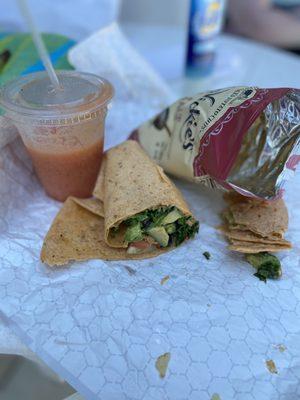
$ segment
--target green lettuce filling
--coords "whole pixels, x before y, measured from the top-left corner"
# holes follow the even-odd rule
[[[184,216],[182,212],[175,207],[159,207],[161,208],[147,210],[130,218],[124,222],[127,228],[126,230],[124,240],[128,243],[140,241],[148,237],[150,237],[163,248],[171,245],[178,246],[185,240],[193,237],[199,231],[199,223],[191,216]]]

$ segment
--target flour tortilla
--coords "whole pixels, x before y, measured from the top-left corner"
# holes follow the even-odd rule
[[[86,209],[92,213],[101,217],[104,217],[104,206],[102,201],[96,198],[78,199],[80,198],[71,197],[72,200],[76,203],[82,207]]]
[[[104,219],[95,212],[96,208],[91,206],[92,203],[100,205],[94,201],[78,199],[69,197],[66,201],[53,222],[45,238],[41,252],[41,261],[51,266],[61,266],[73,261],[80,261],[92,259],[113,260],[121,260],[151,258],[169,250],[167,249],[157,249],[152,253],[133,255],[127,254],[126,249],[119,249],[107,246],[104,237]]]
[[[133,216],[149,209],[155,209],[164,206],[175,206],[186,216],[192,215],[187,204],[179,191],[162,170],[144,151],[136,141],[127,141],[107,151],[105,162],[104,197],[105,223],[105,238],[110,247],[126,248],[128,244],[124,240],[125,226],[116,235],[113,231],[113,228],[118,226],[129,218]],[[96,190],[93,195],[98,195]],[[102,184],[100,179],[98,186]]]
[[[103,157],[101,167],[95,186],[93,193],[93,196],[98,199],[102,202],[104,202],[104,181],[105,177],[106,157],[106,153]]]

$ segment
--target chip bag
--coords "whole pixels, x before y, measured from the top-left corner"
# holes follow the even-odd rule
[[[175,176],[196,182],[201,182],[211,186],[234,190],[243,195],[268,200],[281,196],[285,183],[293,173],[300,158],[300,90],[287,88],[265,89],[254,87],[232,87],[199,94],[192,97],[182,98],[155,117],[142,125],[131,134],[130,138],[139,141],[148,154],[169,173]]]

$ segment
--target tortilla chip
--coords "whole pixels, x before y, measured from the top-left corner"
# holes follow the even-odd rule
[[[289,250],[291,246],[290,245],[280,244],[272,244],[254,243],[243,241],[236,240],[232,240],[231,243],[233,243],[228,246],[228,249],[239,252],[246,253],[250,253],[271,252],[277,252],[285,250]]]
[[[232,231],[236,230],[245,231],[249,231],[263,238],[274,238],[274,240],[279,239],[279,240],[284,238],[285,231],[277,232],[272,232],[267,235],[263,235],[260,233],[249,230],[249,229],[247,226],[243,225],[228,225],[228,229],[232,230]]]
[[[122,222],[135,215],[149,209],[154,209],[163,206],[175,206],[185,215],[192,215],[187,204],[179,191],[162,170],[144,151],[136,141],[127,141],[109,150],[106,155],[104,189],[105,226],[106,236],[106,240],[109,245],[115,247],[127,247],[121,229],[117,234],[113,233],[113,227],[117,226]]]
[[[132,255],[127,254],[126,250],[109,247],[104,240],[104,219],[94,213],[89,211],[85,206],[91,207],[89,202],[72,198],[68,198],[54,220],[45,238],[41,252],[41,261],[51,266],[61,266],[66,264],[71,261],[79,261],[92,259],[113,260],[141,259],[154,257],[171,249],[158,249],[151,253]]]
[[[239,229],[232,230],[227,228],[221,225],[220,229],[229,240],[233,239],[248,242],[267,244],[273,244],[286,245],[292,247],[290,242],[284,239],[274,236],[266,237],[262,237],[253,233],[253,232],[245,230],[237,230]]]
[[[270,235],[265,236],[256,232],[250,231],[247,225],[236,224],[234,220],[233,215],[230,209],[226,209],[222,214],[222,217],[229,231],[234,232],[234,231],[243,232],[249,232],[262,238],[268,238],[272,239],[277,240],[283,239],[285,231],[277,232],[272,232],[268,234]]]
[[[224,234],[230,242],[229,249],[235,251],[245,253],[276,252],[290,249],[292,246],[290,242],[284,239],[284,234],[288,227],[288,213],[285,205],[282,199],[270,202],[264,201],[243,196],[235,192],[229,192],[224,195],[224,199],[229,204],[228,208],[223,211],[222,216],[225,224],[219,228]]]
[[[237,203],[229,207],[234,221],[234,225],[232,229],[248,230],[264,237],[269,237],[270,235],[282,237],[283,233],[288,229],[288,213],[285,205],[282,199],[270,202],[266,205],[265,203],[249,202],[251,203]]]

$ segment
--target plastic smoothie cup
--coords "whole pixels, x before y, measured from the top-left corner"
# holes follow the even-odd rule
[[[31,158],[38,177],[48,195],[59,201],[64,201],[68,196],[89,197],[92,193],[101,164],[103,152],[104,128],[107,107],[113,96],[113,87],[109,82],[102,78],[92,74],[73,71],[58,71],[57,74],[62,88],[55,91],[46,72],[40,72],[26,75],[10,82],[0,89],[0,104],[5,111],[6,115],[18,129],[24,144]]]

